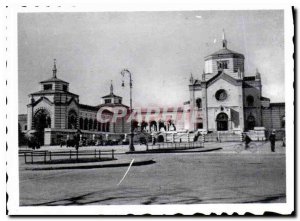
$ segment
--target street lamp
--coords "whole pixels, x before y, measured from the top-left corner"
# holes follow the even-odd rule
[[[131,114],[133,109],[132,106],[132,79],[131,72],[129,70],[125,69],[121,71],[121,75],[122,75],[124,79],[124,77],[126,73],[129,75],[129,79],[130,95],[130,116]],[[135,151],[135,149],[133,143],[133,139],[134,135],[133,130],[133,122],[131,118],[130,120],[130,138],[129,147],[130,151]],[[122,82],[122,87],[125,87],[124,80]]]

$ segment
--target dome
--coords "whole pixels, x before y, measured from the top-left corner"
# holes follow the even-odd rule
[[[222,58],[240,58],[244,59],[244,55],[228,49],[224,47],[224,48],[221,49],[205,57],[205,60],[215,59]]]
[[[205,57],[205,61],[207,60],[223,58],[239,58],[244,59],[244,55],[228,49],[227,46],[227,41],[225,37],[225,31],[223,30],[222,48],[222,49],[219,50]]]

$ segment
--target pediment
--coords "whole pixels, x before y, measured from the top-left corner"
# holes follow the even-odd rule
[[[49,104],[49,105],[53,105],[53,103],[46,97],[43,96],[41,97],[36,101],[34,102],[34,106],[40,103],[41,102],[45,102]]]
[[[207,82],[207,88],[212,85],[218,81],[222,79],[223,80],[224,80],[229,83],[233,85],[238,86],[242,85],[241,82],[241,80],[236,79],[227,74],[223,72],[221,73],[216,75],[209,80]]]

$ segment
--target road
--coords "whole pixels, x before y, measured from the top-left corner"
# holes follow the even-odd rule
[[[20,159],[20,206],[52,205],[74,205],[141,204],[185,204],[218,203],[285,202],[286,193],[285,150],[278,142],[276,153],[271,153],[268,146],[263,147],[260,152],[254,153],[247,152],[238,154],[221,144],[211,144],[224,147],[222,151],[202,153],[144,154],[129,155],[121,154],[117,157],[130,163],[131,158],[137,160],[154,159],[157,163],[149,165],[131,167],[127,175],[121,184],[117,185],[126,171],[128,167],[88,169],[41,171],[31,171],[25,170]]]

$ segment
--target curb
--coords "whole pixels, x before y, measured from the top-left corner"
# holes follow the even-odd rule
[[[130,165],[130,161],[129,163],[120,163],[114,164],[90,165],[69,166],[48,167],[36,168],[26,168],[26,170],[35,170],[33,171],[42,170],[56,170],[73,169],[87,169],[104,168],[122,167],[126,167]],[[132,166],[137,166],[148,165],[156,163],[156,161],[152,160],[148,160],[144,161],[133,162]]]
[[[147,154],[164,153],[195,153],[206,152],[210,152],[219,150],[224,149],[219,147],[220,148],[214,148],[203,150],[192,151],[182,150],[166,150],[160,149],[159,151],[159,149],[144,151],[125,152],[125,154]]]

